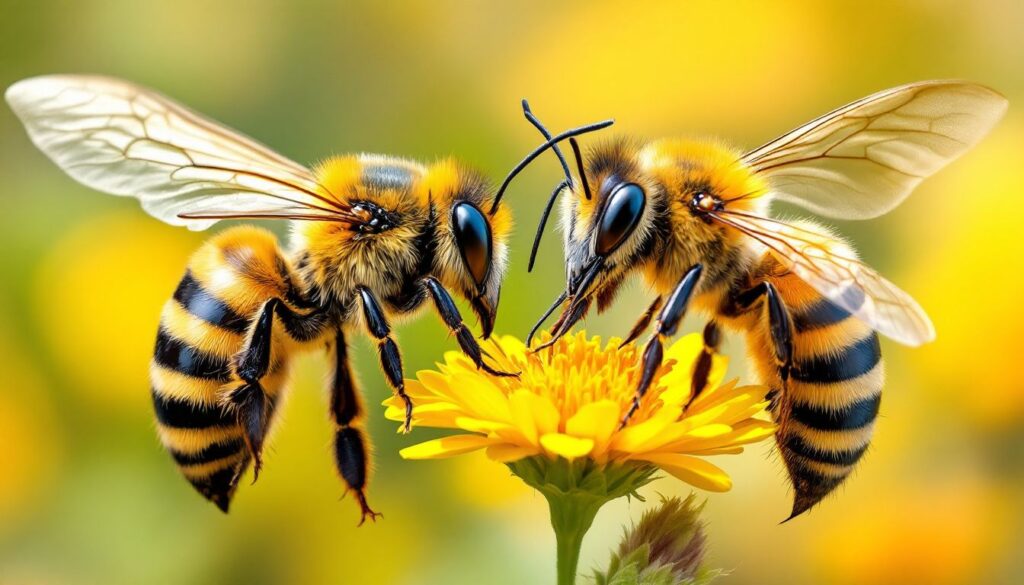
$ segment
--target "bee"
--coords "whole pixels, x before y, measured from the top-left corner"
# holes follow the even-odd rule
[[[771,200],[785,201],[830,218],[863,220],[883,215],[899,205],[919,183],[977,144],[1005,114],[1007,99],[989,88],[961,81],[928,81],[892,88],[845,105],[745,154],[710,140],[616,140],[596,147],[583,158],[575,139],[571,140],[579,178],[573,178],[563,156],[557,151],[567,178],[551,194],[537,232],[530,261],[531,269],[545,223],[557,198],[561,195],[567,286],[530,333],[530,339],[552,312],[564,307],[545,347],[570,330],[596,301],[598,312],[609,306],[625,279],[637,274],[658,294],[623,342],[633,342],[655,321],[654,330],[643,350],[636,394],[622,424],[643,404],[643,397],[661,363],[665,338],[675,334],[686,311],[692,307],[711,317],[704,329],[704,349],[693,371],[691,401],[703,390],[723,328],[743,333],[758,379],[769,388],[770,410],[777,425],[776,442],[795,492],[790,519],[813,507],[845,480],[867,449],[879,409],[884,376],[878,332],[911,347],[933,340],[936,333],[927,315],[911,297],[863,263],[851,245],[828,228],[810,221],[784,221],[768,213]],[[524,114],[536,127],[543,127],[524,102]]]
[[[379,515],[367,504],[368,442],[360,425],[363,409],[349,360],[348,336],[361,327],[376,342],[386,381],[406,405],[405,432],[411,427],[412,404],[405,392],[401,356],[392,331],[392,319],[411,316],[431,300],[446,327],[477,367],[502,377],[516,374],[494,370],[464,322],[449,290],[469,302],[487,339],[493,329],[506,262],[511,218],[481,174],[450,158],[428,165],[395,157],[365,154],[333,157],[309,170],[249,138],[208,120],[158,93],[118,79],[59,74],[22,80],[8,88],[6,98],[34,143],[73,179],[102,192],[138,198],[145,212],[166,223],[199,231],[226,219],[282,219],[291,221],[291,251],[283,251],[272,233],[252,226],[234,226],[213,236],[191,256],[185,274],[163,308],[149,375],[159,438],[190,484],[226,513],[241,476],[251,464],[254,482],[262,463],[261,451],[285,386],[292,357],[302,351],[325,350],[334,366],[330,382],[330,414],[335,425],[333,456],[338,472],[359,503],[362,523]],[[569,130],[547,144],[603,127],[609,122]]]

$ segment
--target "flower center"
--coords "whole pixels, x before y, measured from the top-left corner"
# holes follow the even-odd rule
[[[638,384],[640,369],[640,353],[633,343],[620,349],[617,340],[611,340],[602,348],[598,338],[588,339],[581,333],[571,337],[563,338],[550,348],[536,353],[527,353],[525,362],[517,364],[522,368],[522,374],[518,382],[508,389],[524,388],[536,394],[547,397],[560,413],[564,421],[586,404],[606,400],[617,403],[624,413],[632,402]],[[658,385],[659,376],[674,365],[674,360],[667,360],[658,373],[648,393],[648,400],[658,395],[663,390]],[[637,417],[633,422],[645,417]]]

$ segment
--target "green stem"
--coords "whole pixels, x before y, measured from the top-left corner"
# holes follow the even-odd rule
[[[567,493],[557,494],[545,494],[549,504],[551,523],[555,533],[557,545],[557,585],[574,585],[581,548],[584,537],[591,526],[599,510],[606,500],[585,492],[573,490]]]
[[[650,465],[635,462],[600,464],[584,458],[571,461],[562,458],[552,459],[542,456],[534,456],[507,463],[512,473],[545,496],[549,504],[551,522],[557,540],[557,565],[558,585],[574,585],[582,542],[600,508],[606,503],[617,498],[636,493],[637,489],[650,482],[656,468]]]

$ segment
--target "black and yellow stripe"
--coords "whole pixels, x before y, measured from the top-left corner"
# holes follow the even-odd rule
[[[777,442],[793,483],[795,494],[792,516],[799,515],[817,503],[845,480],[867,451],[880,407],[884,373],[878,335],[865,323],[813,291],[794,275],[772,278],[787,307],[791,318],[794,361],[789,380],[783,382],[771,351],[755,352],[756,360],[765,380],[775,388],[782,390],[773,411],[779,426]],[[766,324],[765,331],[757,333],[764,341],[754,346],[770,348]]]
[[[152,397],[160,439],[187,480],[205,497],[226,512],[240,476],[252,461],[233,407],[227,400],[228,394],[243,383],[234,372],[234,361],[244,346],[255,316],[269,297],[280,293],[284,277],[279,271],[284,264],[272,234],[251,228],[236,228],[222,233],[205,244],[194,255],[184,276],[163,309],[150,370]],[[284,383],[287,363],[284,345],[276,344],[272,365],[266,376],[260,381],[268,397],[271,416],[279,393]]]

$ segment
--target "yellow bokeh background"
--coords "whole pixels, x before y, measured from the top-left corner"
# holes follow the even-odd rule
[[[731,571],[725,582],[740,584],[1009,584],[1024,581],[1024,383],[1018,371],[1024,283],[1024,205],[1018,185],[1024,158],[1024,3],[1009,0],[869,2],[546,2],[480,3],[442,0],[406,3],[38,1],[6,0],[0,13],[0,86],[41,73],[93,71],[149,84],[307,164],[333,154],[368,150],[423,159],[457,155],[498,180],[539,139],[517,109],[523,96],[553,129],[615,116],[615,132],[649,137],[714,134],[742,148],[755,146],[836,106],[892,85],[927,78],[965,78],[991,85],[1010,98],[1008,117],[981,146],[927,182],[899,209],[876,221],[839,223],[868,261],[918,299],[934,319],[939,341],[916,350],[883,341],[890,376],[872,449],[846,485],[811,514],[781,526],[789,500],[782,467],[767,447],[717,461],[733,475],[734,491],[708,496],[709,563]],[[159,224],[131,201],[97,194],[67,179],[30,144],[10,110],[0,107],[0,165],[5,201],[0,233],[0,584],[170,583],[553,583],[553,545],[544,501],[481,456],[441,462],[402,462],[397,451],[431,434],[398,435],[376,405],[388,394],[371,345],[360,339],[355,352],[377,455],[371,497],[385,518],[363,528],[332,467],[322,359],[313,355],[300,360],[258,484],[242,485],[228,517],[193,493],[155,440],[146,371],[161,305],[174,288],[189,253],[207,236]],[[518,220],[497,330],[522,336],[563,282],[558,237],[547,237],[534,275],[524,270],[533,227],[559,168],[546,158],[522,175],[507,196]],[[455,347],[435,318],[426,318],[398,327],[409,376]],[[581,569],[603,564],[626,524],[650,504],[620,501],[603,510],[584,546]],[[589,331],[621,335],[645,306],[639,286],[606,315],[587,320]],[[746,377],[742,344],[730,338],[731,375]],[[686,490],[664,479],[644,490],[649,496]]]

